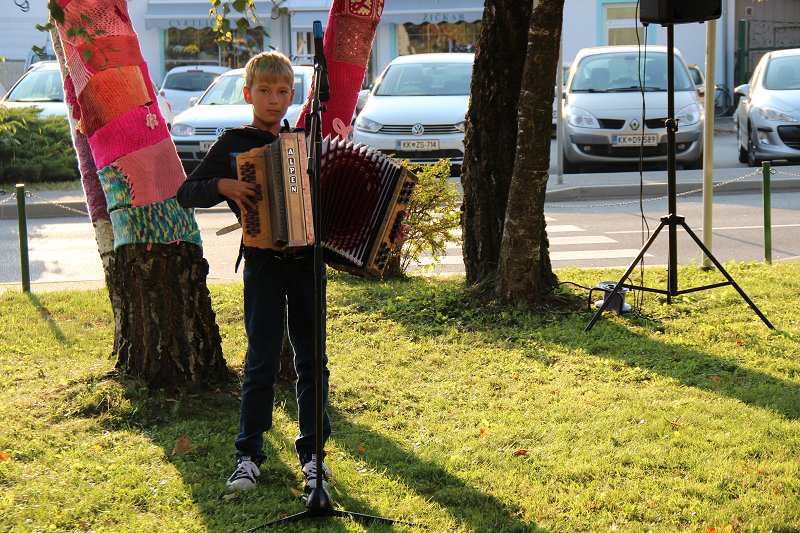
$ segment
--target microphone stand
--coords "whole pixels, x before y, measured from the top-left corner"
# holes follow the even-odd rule
[[[677,214],[676,161],[675,133],[678,129],[678,124],[674,117],[674,26],[670,23],[667,27],[667,59],[668,119],[666,120],[667,144],[668,208],[669,214],[661,217],[660,224],[655,231],[630,264],[628,268],[587,325],[583,331],[589,332],[617,294],[622,301],[622,288],[637,289],[666,295],[668,305],[673,296],[708,289],[731,285],[764,323],[769,329],[774,329],[773,325],[724,268],[711,252],[687,224],[684,217]],[[725,278],[725,282],[679,290],[678,286],[677,231],[678,225],[686,232]],[[628,284],[624,283],[665,226],[668,230],[668,249],[667,286],[666,290]]]
[[[322,220],[320,188],[322,139],[321,126],[321,113],[324,109],[320,95],[320,87],[327,87],[327,69],[324,63],[324,54],[321,48],[322,41],[321,35],[314,40],[319,48],[315,57],[314,91],[311,103],[311,111],[307,117],[306,124],[310,132],[310,152],[308,156],[309,179],[311,183],[313,222],[315,241],[313,248],[315,297],[314,322],[315,350],[315,390],[316,464],[317,482],[306,501],[306,510],[247,530],[249,532],[264,528],[303,520],[309,518],[338,517],[344,518],[350,517],[368,524],[377,521],[390,524],[400,524],[412,526],[417,525],[383,517],[334,509],[332,501],[322,482],[324,449],[323,435],[324,431],[324,418],[323,355],[325,347],[326,308],[325,303],[325,267],[323,255],[321,218]],[[321,31],[321,24],[315,20],[315,34]],[[329,98],[329,94],[324,94],[325,102]]]

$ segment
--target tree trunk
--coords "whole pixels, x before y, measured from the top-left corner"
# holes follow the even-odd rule
[[[216,381],[227,376],[226,363],[222,355],[221,341],[205,280],[209,269],[200,247],[186,243],[174,244],[134,244],[121,247],[115,253],[115,292],[125,296],[119,300],[120,307],[115,314],[115,348],[118,358],[116,366],[125,373],[145,380],[148,384],[162,386],[176,386]]]
[[[463,253],[467,282],[473,284],[492,278],[498,265],[508,195],[517,143],[517,105],[528,40],[527,35],[533,0],[486,0],[481,31],[478,40],[470,92],[471,97],[466,124],[464,160],[461,177],[464,193],[462,208],[462,227]]]
[[[87,204],[95,230],[115,320],[114,350],[119,370],[157,386],[176,386],[213,382],[228,374],[206,282],[208,265],[202,256],[199,233],[193,213],[174,205],[174,192],[185,177],[176,152],[164,144],[170,142],[127,11],[127,4],[121,0],[60,0],[49,3],[53,40],[61,65],[74,142],[78,157]],[[133,123],[125,117],[141,117]],[[164,151],[150,152],[154,146]]]
[[[495,286],[496,295],[500,300],[533,305],[541,303],[557,281],[550,263],[544,213],[545,192],[549,173],[549,153],[552,118],[553,89],[558,63],[564,0],[538,0],[531,16],[527,56],[519,101],[518,144],[506,211],[500,259]]]

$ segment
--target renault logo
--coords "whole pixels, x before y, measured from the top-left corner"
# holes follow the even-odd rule
[[[217,129],[216,127],[216,132],[215,132],[217,137],[221,136],[226,130],[226,128],[224,127],[218,127]]]
[[[424,127],[422,124],[418,123],[412,126],[411,130],[412,134],[419,136],[420,135],[424,134]]]
[[[631,129],[636,130],[638,130],[640,125],[639,121],[637,119],[633,119],[630,123],[630,125]]]

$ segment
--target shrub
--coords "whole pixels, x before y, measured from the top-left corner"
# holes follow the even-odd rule
[[[422,253],[429,251],[436,261],[446,254],[447,243],[456,239],[451,232],[460,226],[460,215],[458,209],[460,198],[456,184],[450,182],[450,162],[446,158],[432,165],[406,165],[417,174],[419,181],[414,190],[407,208],[407,222],[410,226],[407,239],[400,247],[396,248],[390,257],[384,276],[388,278],[403,276],[412,262],[416,262]]]
[[[19,182],[30,183],[48,181],[66,181],[78,179],[79,173],[76,156],[72,144],[69,123],[62,117],[39,118],[40,110],[33,108],[10,109],[0,106],[0,183],[14,183]]]

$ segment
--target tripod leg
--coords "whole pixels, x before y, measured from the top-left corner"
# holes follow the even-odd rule
[[[716,267],[720,272],[735,289],[744,300],[770,329],[775,329],[771,323],[755,304],[728,273],[711,252],[689,227],[684,221],[679,221],[681,225],[687,233],[691,237],[706,256]]]
[[[640,250],[638,254],[633,260],[624,274],[616,285],[610,296],[606,297],[601,306],[584,329],[584,333],[590,331],[595,323],[609,305],[612,298],[616,294],[620,294],[620,298],[622,298],[621,294],[616,291],[621,288],[624,281],[627,279],[634,269],[636,265],[643,257],[647,250],[655,240],[665,225],[663,218],[660,224],[646,243]]]

